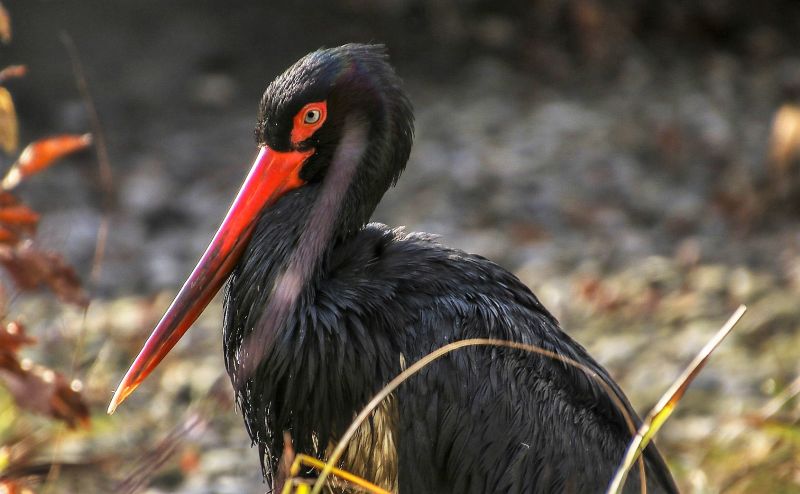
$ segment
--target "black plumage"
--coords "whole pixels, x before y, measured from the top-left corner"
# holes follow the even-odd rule
[[[618,386],[582,347],[561,330],[556,320],[514,275],[483,257],[448,248],[427,234],[410,233],[367,222],[383,193],[396,181],[408,158],[413,130],[411,107],[380,46],[349,45],[308,54],[269,85],[261,102],[256,137],[259,143],[279,151],[312,150],[299,174],[305,184],[286,193],[261,211],[246,249],[232,271],[225,292],[224,343],[226,361],[250,437],[258,446],[265,474],[269,479],[277,466],[285,430],[290,432],[296,450],[324,459],[331,443],[338,439],[366,402],[405,366],[446,343],[467,338],[498,338],[536,345],[585,364],[606,381],[634,418],[635,414]],[[342,467],[401,493],[601,492],[610,480],[632,435],[623,417],[603,388],[580,370],[546,357],[509,348],[464,348],[441,359],[402,385],[362,432],[359,451],[349,450]],[[293,119],[306,102],[326,101],[328,119],[314,134],[300,143],[291,141]],[[676,492],[671,475],[654,445],[644,450],[648,492]],[[626,485],[626,492],[639,492],[639,474],[634,468]]]

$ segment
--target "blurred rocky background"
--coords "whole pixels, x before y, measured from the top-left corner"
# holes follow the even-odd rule
[[[184,0],[4,0],[13,28],[13,42],[0,48],[0,64],[25,63],[29,74],[6,83],[16,103],[23,143],[48,134],[92,131],[107,144],[114,187],[104,187],[94,151],[85,151],[21,185],[18,194],[42,214],[37,243],[63,253],[77,268],[93,301],[86,312],[62,307],[47,297],[12,297],[8,310],[23,320],[41,343],[25,351],[54,368],[73,369],[92,411],[91,427],[72,431],[18,411],[0,387],[0,469],[28,465],[27,485],[39,492],[262,492],[255,449],[251,450],[222,373],[219,303],[215,304],[149,382],[110,419],[103,414],[113,388],[147,334],[208,243],[256,153],[253,135],[257,101],[269,80],[314,48],[353,41],[385,43],[417,111],[416,145],[403,179],[385,198],[374,220],[440,234],[445,243],[488,256],[517,273],[618,380],[643,415],[739,302],[751,310],[703,371],[658,441],[686,492],[795,492],[800,490],[800,437],[799,432],[800,262],[800,3],[789,1],[700,0],[696,2],[567,0],[355,0],[279,2]],[[99,134],[80,89],[69,47],[74,43],[100,123]],[[98,231],[109,225],[101,263],[96,255]],[[0,159],[6,169],[14,156]]]

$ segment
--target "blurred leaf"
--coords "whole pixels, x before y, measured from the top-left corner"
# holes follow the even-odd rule
[[[72,429],[79,424],[88,425],[89,411],[80,394],[82,385],[77,381],[69,382],[64,376],[46,367],[35,365],[26,360],[20,361],[16,354],[21,346],[36,342],[33,338],[26,336],[24,326],[12,321],[0,333],[0,378],[17,404],[22,408],[62,420]]]
[[[6,88],[0,86],[0,147],[8,154],[15,152],[18,147],[18,122],[15,109],[11,95]]]
[[[773,419],[765,421],[763,429],[767,432],[777,436],[792,443],[795,448],[800,447],[800,428],[798,428],[797,424],[790,422],[785,422]]]
[[[36,340],[35,338],[27,336],[23,325],[17,322],[10,322],[4,328],[0,329],[0,351],[6,351],[14,353],[18,351],[20,347],[34,344]]]
[[[2,191],[0,194],[0,243],[12,245],[17,243],[22,235],[30,235],[34,234],[38,225],[39,218],[39,214],[21,203],[17,197],[11,193]]]
[[[10,79],[23,77],[27,72],[27,67],[24,65],[10,65],[0,70],[0,84]]]
[[[12,231],[4,227],[0,227],[0,244],[4,244],[13,245],[19,241],[19,236]]]
[[[800,155],[800,106],[793,104],[784,104],[776,112],[772,124],[770,144],[770,159],[772,166],[772,171],[776,178],[781,178],[787,173],[792,162],[796,158]]]
[[[592,276],[588,276],[578,281],[576,289],[579,297],[594,305],[595,309],[602,312],[607,311],[612,311],[620,308],[624,301],[619,292],[612,289],[607,286],[602,279]]]
[[[195,448],[188,448],[183,451],[180,457],[179,464],[181,472],[185,475],[190,473],[196,470],[200,465],[201,456]]]
[[[14,480],[2,480],[0,483],[0,494],[33,494],[33,491],[23,485],[20,481]]]
[[[20,202],[18,198],[13,194],[9,192],[0,191],[0,207],[4,207],[19,204]]]
[[[30,241],[24,243],[13,247],[0,245],[0,262],[6,269],[19,289],[29,291],[45,286],[49,287],[60,300],[84,307],[88,305],[88,298],[83,290],[79,279],[74,269],[66,263],[58,253],[37,250]]]
[[[12,37],[12,33],[10,17],[7,11],[1,2],[0,4],[0,40],[5,44],[10,43]]]
[[[42,139],[29,144],[23,151],[18,159],[6,174],[2,181],[2,189],[9,190],[17,186],[22,180],[47,168],[64,156],[86,148],[91,145],[92,141],[91,133],[81,135],[63,135]]]
[[[4,207],[0,205],[0,223],[4,226],[19,229],[29,233],[33,233],[40,219],[40,215],[25,205],[19,204]]]
[[[81,385],[78,381],[71,382],[61,374],[42,366],[32,364],[27,361],[18,362],[13,355],[7,354],[0,368],[0,379],[19,407],[37,413],[50,416],[63,421],[71,428],[81,425],[85,427],[89,425],[89,410],[80,393]]]

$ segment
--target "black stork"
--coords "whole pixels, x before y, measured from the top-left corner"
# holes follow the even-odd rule
[[[258,449],[265,477],[271,482],[283,447],[283,431],[289,431],[296,451],[323,459],[367,401],[404,367],[446,343],[469,338],[505,339],[535,345],[583,364],[608,384],[604,387],[581,370],[548,357],[507,348],[473,347],[449,354],[402,385],[366,422],[340,466],[395,493],[436,493],[603,492],[620,462],[632,434],[616,401],[638,420],[623,392],[584,348],[561,330],[557,321],[517,277],[485,258],[446,247],[428,234],[406,232],[368,221],[381,198],[403,171],[412,146],[413,118],[411,105],[381,46],[351,44],[309,53],[269,84],[261,100],[255,134],[260,153],[213,240],[118,387],[108,410],[112,412],[147,376],[189,328],[220,288],[226,283],[223,331],[225,360],[248,433]],[[658,449],[651,445],[643,452],[648,492],[678,492]],[[634,468],[625,486],[626,492],[640,492],[639,470]]]

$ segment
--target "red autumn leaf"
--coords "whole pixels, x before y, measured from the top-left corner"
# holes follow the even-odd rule
[[[189,448],[184,450],[181,454],[179,462],[180,469],[184,474],[188,474],[194,471],[199,467],[201,458],[197,450],[193,448]]]
[[[0,244],[6,244],[11,245],[17,243],[19,240],[19,236],[11,230],[4,227],[0,226]]]
[[[25,229],[34,229],[34,230],[40,219],[40,215],[25,205],[20,204],[6,207],[0,207],[0,223],[9,226],[21,227]]]
[[[5,191],[0,191],[0,207],[6,207],[16,205],[20,203],[19,199],[13,194],[9,192]]]
[[[0,262],[11,276],[18,288],[24,291],[32,291],[44,286],[48,287],[62,301],[85,307],[88,303],[88,298],[83,290],[79,279],[74,269],[66,263],[58,253],[37,250],[30,241],[12,247],[0,245]]]
[[[11,479],[7,480],[0,480],[0,494],[33,494],[33,491],[24,485],[21,480],[15,479]]]
[[[86,148],[92,143],[91,134],[75,135],[66,134],[38,140],[28,145],[20,155],[17,161],[10,169],[2,181],[3,189],[8,190],[17,186],[22,180],[47,168],[64,156]]]
[[[40,218],[40,215],[20,202],[13,194],[4,191],[0,193],[0,243],[11,244],[18,242],[21,236],[34,234]]]

